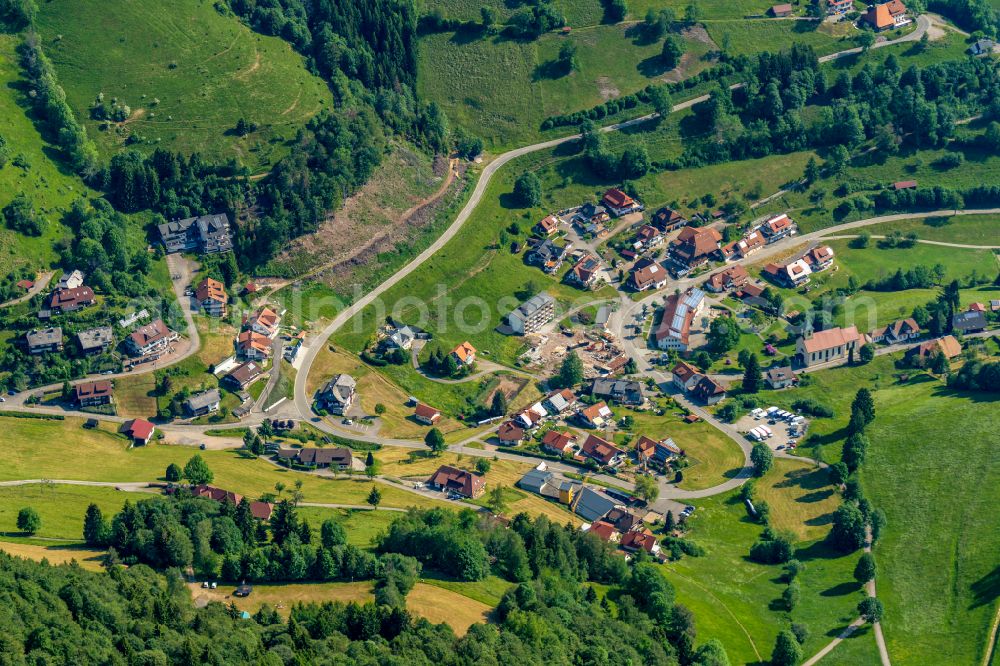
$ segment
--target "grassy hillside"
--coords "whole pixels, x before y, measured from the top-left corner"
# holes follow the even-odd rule
[[[880,566],[879,595],[886,607],[885,634],[894,664],[919,664],[930,653],[943,663],[981,663],[989,628],[1000,594],[1000,532],[996,530],[995,509],[1000,501],[1000,470],[996,463],[996,434],[999,423],[996,396],[965,394],[948,391],[939,382],[928,380],[917,385],[888,386],[876,393],[877,419],[871,429],[872,444],[862,477],[871,501],[886,511],[888,522],[885,537],[875,550]]]
[[[20,71],[15,50],[20,39],[15,35],[0,35],[0,115],[3,119],[0,133],[6,141],[10,158],[7,164],[0,169],[0,209],[18,194],[23,193],[31,198],[36,208],[49,222],[46,233],[38,238],[25,237],[0,225],[0,272],[8,273],[23,265],[39,268],[47,267],[55,257],[53,244],[66,233],[59,221],[74,199],[89,192],[79,179],[56,160],[57,150],[40,136],[26,110],[27,98],[20,81]]]
[[[633,93],[651,84],[679,80],[696,74],[712,64],[703,57],[715,47],[703,29],[684,32],[679,38],[684,42],[685,55],[677,69],[666,72],[658,61],[663,42],[645,43],[628,24],[594,26],[574,31],[568,36],[551,33],[531,42],[461,33],[429,35],[421,39],[419,90],[422,95],[442,105],[452,122],[472,131],[497,147],[507,147],[524,143],[538,136],[540,123],[549,116],[590,108],[609,99]],[[568,41],[577,45],[578,70],[568,74],[558,70],[555,63],[560,47]]]
[[[233,17],[223,15],[205,0],[179,0],[169,3],[138,1],[55,0],[41,4],[38,21],[44,48],[54,64],[71,106],[80,118],[89,118],[89,107],[100,92],[109,103],[114,97],[130,106],[130,119],[101,132],[96,121],[87,121],[88,130],[106,154],[115,151],[129,136],[139,138],[143,147],[161,146],[187,153],[198,151],[217,160],[235,158],[259,171],[285,152],[283,145],[306,120],[333,103],[325,83],[307,72],[300,56],[282,39],[255,34]],[[231,131],[240,117],[261,127],[243,139]]]

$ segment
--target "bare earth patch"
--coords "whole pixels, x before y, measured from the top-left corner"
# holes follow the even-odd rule
[[[597,82],[599,93],[605,101],[619,96],[620,92],[618,88],[614,86],[614,85],[610,78],[606,76],[602,76],[598,78]]]

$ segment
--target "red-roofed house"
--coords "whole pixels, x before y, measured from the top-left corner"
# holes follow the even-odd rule
[[[578,413],[581,420],[585,426],[592,428],[602,428],[613,416],[612,412],[605,402],[601,401],[583,409]]]
[[[766,221],[760,228],[768,244],[775,242],[789,235],[794,234],[797,228],[794,222],[785,214],[781,214],[773,217]]]
[[[273,338],[277,334],[280,318],[278,314],[269,308],[263,307],[244,319],[243,324],[244,328],[269,338]]]
[[[612,212],[617,216],[621,216],[632,212],[644,210],[642,204],[638,202],[618,188],[612,188],[605,192],[602,198],[602,203]]]
[[[819,246],[810,250],[804,257],[805,261],[810,265],[812,272],[819,272],[827,269],[832,265],[834,258],[834,252],[832,248],[828,246]]]
[[[497,435],[499,440],[502,445],[511,446],[516,446],[524,439],[525,433],[524,428],[512,421],[506,421],[499,426]]]
[[[870,24],[877,31],[882,31],[897,28],[907,24],[911,21],[907,14],[906,6],[899,0],[891,0],[888,2],[872,6],[869,9],[863,16],[863,20]]]
[[[742,265],[736,264],[725,269],[712,274],[705,282],[705,287],[710,290],[717,293],[741,288],[749,281],[750,275]]]
[[[692,268],[707,262],[710,255],[718,251],[722,237],[718,231],[710,227],[697,228],[685,227],[671,245],[670,251],[675,260],[682,264]]]
[[[598,520],[591,524],[587,531],[596,535],[603,541],[610,543],[618,543],[621,539],[621,533],[616,530],[614,525],[603,520]]]
[[[696,367],[684,361],[679,361],[672,370],[672,380],[674,385],[683,392],[691,390],[697,383],[702,375]]]
[[[663,288],[666,284],[668,280],[668,275],[666,269],[660,264],[650,259],[640,259],[632,268],[629,280],[630,286],[639,292],[652,289],[654,290]]]
[[[659,553],[660,547],[654,535],[647,529],[640,531],[628,531],[622,538],[621,543],[621,547],[628,551],[633,551],[644,550],[651,555],[655,555]]]
[[[223,283],[206,276],[197,286],[196,291],[196,299],[203,310],[207,315],[221,317],[226,315],[228,299]]]
[[[612,443],[591,433],[584,442],[581,448],[581,453],[586,456],[593,459],[603,466],[616,466],[624,460],[626,452]]]
[[[543,448],[554,454],[559,455],[574,452],[577,442],[577,436],[569,432],[563,432],[555,430],[551,430],[546,433],[541,442]]]
[[[112,382],[105,380],[81,383],[74,386],[74,402],[81,407],[95,406],[109,404],[113,401],[113,387]]]
[[[459,345],[451,351],[451,355],[455,358],[459,365],[471,365],[475,362],[476,354],[476,349],[467,341]]]
[[[545,236],[550,236],[558,230],[559,224],[559,219],[552,215],[548,215],[540,221],[534,226],[534,231],[540,235]]]
[[[691,391],[691,395],[702,402],[707,405],[713,405],[719,402],[725,398],[726,394],[725,388],[710,377],[706,376],[702,376]]]
[[[134,444],[146,445],[154,435],[155,431],[154,425],[150,422],[140,418],[124,422],[121,432],[131,439],[132,439]]]
[[[427,425],[435,425],[441,418],[441,412],[423,403],[418,403],[415,408],[414,413],[414,418],[421,423]]]
[[[483,478],[464,470],[443,464],[428,480],[428,485],[432,488],[444,491],[449,491],[470,499],[478,497],[484,492],[486,484]]]
[[[269,357],[271,350],[271,339],[252,330],[244,330],[237,336],[236,345],[237,356],[241,359],[246,360],[250,360],[261,361]]]
[[[663,240],[663,235],[656,227],[649,225],[642,225],[636,232],[634,239],[633,247],[637,249],[648,249],[656,247],[662,244]]]

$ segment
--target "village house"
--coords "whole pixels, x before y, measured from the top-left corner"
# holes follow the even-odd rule
[[[227,310],[228,298],[223,283],[206,276],[197,286],[195,291],[196,299],[202,309],[207,315],[219,317],[225,317]]]
[[[789,288],[793,288],[801,286],[809,282],[812,270],[807,262],[803,259],[798,259],[788,264],[781,265],[770,263],[763,268],[763,274],[778,284]]]
[[[155,433],[155,428],[153,424],[145,419],[137,418],[124,423],[122,427],[121,432],[132,441],[134,445],[146,445],[153,437]]]
[[[547,293],[543,292],[533,296],[520,305],[507,316],[508,324],[515,334],[524,335],[536,332],[553,320],[555,309],[555,299]]]
[[[184,403],[185,408],[189,416],[196,417],[213,413],[218,412],[220,407],[221,395],[217,389],[212,389],[191,395]]]
[[[895,344],[912,340],[919,338],[921,334],[920,328],[912,317],[907,319],[897,320],[886,326],[880,327],[875,329],[870,332],[869,336],[872,342],[888,344]]]
[[[660,263],[647,258],[639,260],[632,268],[629,279],[630,286],[638,292],[642,292],[650,289],[657,290],[666,286],[668,279],[668,275],[666,270]]]
[[[113,328],[109,326],[103,326],[79,332],[77,335],[77,340],[82,354],[86,355],[97,354],[105,352],[112,348],[114,344]]]
[[[899,0],[891,0],[888,2],[870,6],[868,10],[861,18],[878,32],[898,28],[908,24],[912,21],[907,14],[907,10],[904,4]]]
[[[586,203],[579,208],[573,219],[580,232],[584,234],[591,234],[596,237],[600,237],[607,234],[607,223],[611,220],[607,210],[603,206],[590,203]]]
[[[417,336],[414,330],[409,326],[402,326],[394,329],[387,337],[387,346],[389,347],[406,351],[410,349]]]
[[[952,317],[952,327],[955,332],[965,334],[980,332],[986,329],[988,325],[988,321],[984,311],[971,309],[964,312],[956,314]]]
[[[695,386],[702,376],[698,369],[694,366],[686,362],[681,360],[672,368],[672,382],[681,392],[685,393],[691,390]]]
[[[338,374],[331,378],[320,390],[317,397],[317,401],[323,408],[332,413],[338,415],[345,415],[353,404],[356,397],[356,380],[348,374]]]
[[[422,424],[430,426],[436,425],[440,420],[442,416],[440,411],[422,403],[418,403],[415,407],[414,412],[414,419]]]
[[[345,471],[352,468],[354,462],[351,450],[343,447],[327,448],[280,449],[277,453],[278,461],[294,462],[301,465],[317,468],[333,468],[339,471]]]
[[[637,250],[648,250],[657,247],[663,243],[664,238],[662,234],[656,227],[649,225],[642,225],[636,232],[633,241],[633,248]]]
[[[742,265],[737,264],[728,267],[709,276],[705,283],[707,289],[716,293],[742,288],[750,279],[750,275]]]
[[[666,299],[661,319],[654,332],[654,337],[657,347],[662,350],[686,351],[689,347],[690,341],[689,335],[695,319],[704,310],[705,294],[701,289],[691,289],[685,294],[672,294]]]
[[[46,308],[42,313],[46,311],[52,314],[56,314],[72,312],[95,304],[95,297],[91,288],[87,286],[79,286],[74,288],[60,289],[55,290],[50,294]]]
[[[754,230],[743,238],[736,242],[734,246],[735,253],[741,258],[745,258],[757,252],[765,246],[767,242],[760,230]]]
[[[25,340],[28,351],[31,355],[63,350],[62,335],[62,331],[61,327],[51,327],[44,329],[35,329],[30,331],[25,334]]]
[[[210,499],[219,503],[228,502],[234,506],[238,506],[243,501],[244,497],[237,493],[202,484],[202,485],[193,486],[190,490],[194,497],[201,498]],[[254,518],[263,521],[268,521],[273,513],[273,504],[267,502],[257,501],[248,501],[250,511]]]
[[[272,339],[277,335],[279,328],[280,318],[278,314],[268,307],[262,307],[243,319],[243,325],[244,328],[266,337]]]
[[[827,14],[832,15],[845,13],[853,9],[854,0],[827,0],[826,5]]]
[[[497,431],[497,437],[501,445],[508,446],[517,446],[524,440],[525,434],[525,430],[523,426],[512,420],[504,422],[500,425]]]
[[[581,454],[594,460],[603,466],[615,467],[623,462],[625,457],[626,452],[622,449],[610,442],[593,434],[589,434],[580,449]]]
[[[655,556],[659,554],[660,547],[656,540],[655,536],[648,529],[641,531],[631,531],[624,534],[621,540],[620,545],[624,550],[634,552],[640,550],[644,550],[649,554]]]
[[[56,290],[75,289],[82,286],[84,281],[84,274],[79,270],[75,269],[63,273],[56,286]]]
[[[864,336],[858,332],[855,326],[845,328],[834,328],[817,332],[808,331],[796,341],[797,357],[804,366],[808,367],[818,364],[839,360],[846,360],[850,355],[852,351],[856,353],[865,342]]]
[[[572,409],[576,403],[576,396],[571,389],[566,388],[556,391],[550,392],[543,401],[543,403],[549,412],[555,415],[564,413]]]
[[[526,254],[525,259],[527,263],[541,267],[545,273],[550,274],[555,273],[561,266],[566,254],[566,249],[556,244],[550,240],[546,239],[535,243],[531,249]]]
[[[621,533],[615,529],[614,525],[602,519],[589,524],[584,524],[580,529],[589,533],[594,534],[599,537],[602,541],[614,544],[619,543],[622,537]]]
[[[706,263],[711,255],[719,250],[722,237],[718,231],[710,227],[695,228],[686,226],[670,246],[670,253],[674,260],[690,269]]]
[[[785,214],[781,214],[772,217],[761,225],[760,230],[766,240],[768,245],[796,233],[797,227],[793,221]]]
[[[239,333],[236,339],[236,354],[239,359],[246,360],[262,361],[270,357],[272,340],[266,336],[251,330],[244,330]]]
[[[673,459],[683,454],[681,450],[672,439],[668,437],[661,440],[655,440],[643,435],[639,437],[636,446],[636,454],[639,462],[645,464],[652,463],[656,465],[663,466]]]
[[[591,395],[596,398],[602,398],[627,405],[642,405],[645,401],[642,384],[638,381],[607,378],[598,378],[593,380],[591,391]]]
[[[533,228],[534,232],[544,237],[550,236],[557,231],[560,223],[559,219],[553,215],[548,215],[536,224]]]
[[[692,396],[707,405],[715,405],[726,397],[726,392],[724,387],[710,377],[706,376],[702,376],[701,378],[690,392]]]
[[[73,387],[73,402],[81,408],[97,406],[113,403],[113,386],[111,381],[105,380],[97,380],[99,381],[85,382],[77,384]]]
[[[818,246],[808,251],[803,258],[809,265],[812,272],[815,273],[823,271],[830,267],[833,263],[834,257],[834,252],[832,248],[828,246]]]
[[[27,279],[23,279],[16,282],[15,286],[23,291],[27,292],[34,288],[35,284],[34,280]]]
[[[263,369],[256,361],[247,361],[238,366],[224,377],[220,382],[230,389],[235,391],[244,390],[260,378],[263,374]]]
[[[470,499],[478,498],[485,491],[486,483],[483,478],[465,470],[446,465],[442,465],[428,480],[428,486],[437,490],[451,492]]]
[[[455,359],[459,366],[471,366],[475,362],[477,350],[467,341],[459,345],[450,352],[451,356]]]
[[[512,421],[526,430],[530,430],[539,426],[548,415],[548,414],[540,401],[531,406],[522,410],[513,417]]]
[[[606,403],[602,401],[582,409],[577,413],[581,421],[586,427],[597,429],[604,427],[613,417],[613,413]]]
[[[571,284],[584,288],[591,289],[597,284],[599,273],[602,267],[600,259],[592,253],[585,253],[566,275],[566,281]]]
[[[219,253],[229,251],[233,249],[228,217],[225,213],[188,218],[157,225],[161,240],[168,254],[176,252],[195,251],[201,254]]]
[[[168,328],[161,318],[138,328],[126,338],[125,345],[131,355],[138,356],[144,356],[167,348],[171,342],[176,341],[179,337],[178,333]]]
[[[681,215],[677,212],[669,208],[665,207],[656,211],[651,218],[651,223],[664,234],[687,225],[688,221]]]
[[[798,378],[796,374],[789,365],[779,367],[770,367],[764,374],[765,381],[769,388],[776,390],[786,388],[798,384]]]
[[[542,448],[549,452],[559,456],[573,453],[576,448],[578,440],[577,436],[573,433],[554,430],[549,430],[543,437],[541,441]]]
[[[913,364],[922,365],[931,357],[937,353],[943,354],[946,359],[952,359],[960,355],[962,350],[961,345],[954,336],[949,335],[935,339],[926,341],[909,349],[905,354],[906,359]]]
[[[613,188],[606,191],[602,198],[602,203],[617,217],[643,210],[642,204],[631,197],[618,188]]]

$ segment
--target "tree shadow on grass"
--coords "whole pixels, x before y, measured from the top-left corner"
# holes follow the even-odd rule
[[[795,554],[795,558],[803,562],[807,562],[812,560],[829,559],[836,559],[845,556],[846,554],[834,548],[826,540],[820,540],[801,548],[796,549]]]
[[[636,65],[637,71],[646,78],[651,78],[661,76],[672,70],[666,67],[661,56],[659,54],[645,58]]]
[[[855,581],[847,581],[836,585],[820,592],[820,596],[825,597],[836,597],[845,596],[860,591],[862,588],[862,584]]]
[[[970,608],[976,608],[985,605],[992,605],[997,598],[1000,597],[1000,566],[996,566],[989,574],[974,582],[971,587],[974,596],[974,600]]]

